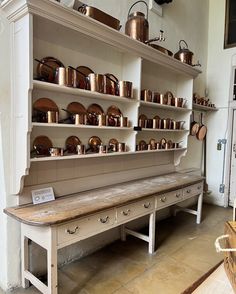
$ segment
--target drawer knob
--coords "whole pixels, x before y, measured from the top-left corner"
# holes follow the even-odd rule
[[[75,234],[76,232],[79,228],[77,225],[74,229],[74,230],[67,229],[66,232],[66,233],[71,234]]]
[[[191,189],[188,189],[187,191],[188,195],[191,191]]]
[[[198,186],[197,189],[199,190],[203,187],[200,186]]]
[[[126,216],[130,215],[131,211],[129,208],[128,210],[124,211],[122,211],[122,213],[125,217]]]
[[[176,196],[178,198],[182,195],[179,193],[177,193]]]
[[[151,205],[151,203],[149,202],[147,203],[146,203],[142,206],[144,206],[144,208],[148,209]]]
[[[162,203],[163,202],[166,202],[166,197],[164,197],[160,199]]]
[[[104,224],[108,222],[109,218],[109,216],[104,217],[106,218],[100,218],[99,221]]]

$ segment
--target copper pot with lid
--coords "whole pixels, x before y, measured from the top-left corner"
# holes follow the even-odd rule
[[[174,57],[182,62],[192,66],[200,66],[202,65],[198,62],[197,64],[193,64],[193,55],[195,54],[188,49],[188,45],[185,40],[180,40],[179,43],[179,51],[176,53],[175,53]],[[182,44],[183,42],[184,46]]]
[[[125,34],[129,35],[132,38],[142,42],[146,42],[148,40],[149,36],[149,32],[148,13],[148,6],[146,2],[144,1],[136,1],[130,8],[128,12],[128,16],[127,21],[125,27]],[[130,13],[133,7],[138,3],[142,3],[146,5],[147,10],[147,14],[145,19],[145,14],[141,12],[136,12]]]

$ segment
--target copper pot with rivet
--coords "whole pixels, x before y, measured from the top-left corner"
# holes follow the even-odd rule
[[[149,38],[149,32],[148,13],[148,6],[146,2],[144,1],[136,1],[130,8],[128,12],[128,16],[127,21],[125,27],[125,34],[129,35],[132,38],[142,42],[146,42]],[[140,12],[136,12],[130,13],[133,7],[138,3],[142,3],[146,5],[147,10],[147,14],[146,19],[144,13]]]

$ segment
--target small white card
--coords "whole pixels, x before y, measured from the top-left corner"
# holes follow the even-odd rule
[[[39,189],[37,190],[33,190],[31,191],[32,195],[33,204],[38,204],[55,200],[54,192],[52,187],[48,187],[48,188]]]

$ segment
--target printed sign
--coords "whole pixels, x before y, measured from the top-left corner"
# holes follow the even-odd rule
[[[39,189],[37,190],[33,190],[31,191],[32,195],[33,204],[37,204],[47,202],[54,200],[55,200],[54,192],[52,187],[48,187],[48,188]]]

